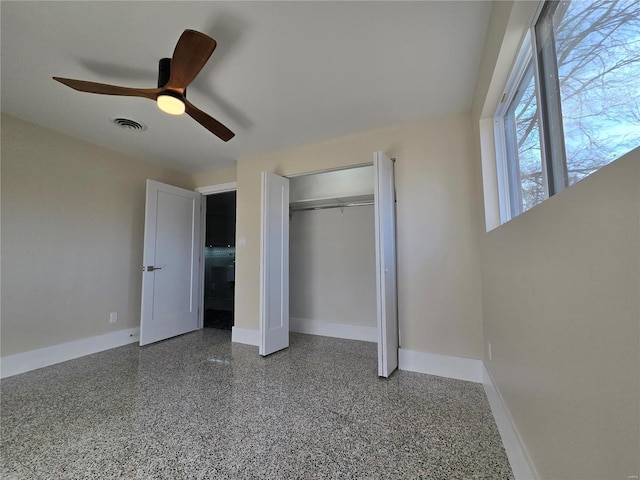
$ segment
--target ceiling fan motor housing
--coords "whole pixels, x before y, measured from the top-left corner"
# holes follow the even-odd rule
[[[162,58],[159,62],[158,84],[158,88],[162,88],[168,83],[170,76],[171,58]]]
[[[162,88],[166,86],[170,78],[171,70],[171,58],[163,58],[159,61],[158,84],[158,88]],[[180,98],[180,96],[168,90],[165,94]],[[183,97],[186,98],[186,88],[184,88]]]
[[[158,84],[158,88],[162,88],[166,86],[170,78],[171,68],[171,58],[163,58],[159,61]],[[180,97],[171,91],[166,93],[178,98]],[[183,96],[186,99],[186,93],[187,89],[184,87]]]

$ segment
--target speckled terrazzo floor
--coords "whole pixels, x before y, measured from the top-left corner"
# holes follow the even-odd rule
[[[401,371],[386,380],[377,378],[376,344],[305,335],[292,334],[290,349],[262,359],[254,347],[230,343],[230,331],[206,329],[142,348],[130,345],[1,380],[1,435],[0,476],[4,479],[252,479],[262,478],[507,479],[513,477],[482,386],[478,384]]]

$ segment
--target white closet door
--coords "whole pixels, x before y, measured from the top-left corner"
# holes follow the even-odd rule
[[[399,340],[397,314],[396,259],[395,230],[395,195],[393,162],[388,156],[381,152],[374,152],[374,188],[375,210],[376,264],[377,292],[378,357],[378,375],[382,377],[389,377],[398,366],[398,354]]]
[[[289,343],[289,180],[272,173],[262,172],[262,205],[261,228],[261,262],[260,305],[260,337],[259,354],[265,356],[288,347]]]
[[[148,344],[188,332],[199,328],[198,307],[200,296],[200,275],[199,264],[201,236],[201,194],[191,191],[153,181],[147,179],[147,187],[144,240],[140,345]]]

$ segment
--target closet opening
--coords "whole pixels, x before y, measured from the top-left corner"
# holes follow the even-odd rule
[[[387,378],[397,369],[399,344],[397,305],[394,161],[382,151],[373,152],[372,168],[364,167],[286,178],[265,170],[261,174],[262,186],[260,244],[260,267],[259,355],[266,356],[288,347],[290,330],[313,334],[366,341],[367,332],[376,332],[378,351],[378,376]],[[310,229],[295,233],[295,214],[339,211],[343,219],[350,212],[364,211],[373,206],[373,221],[342,221],[344,228],[324,224],[318,228],[314,218],[309,221]],[[338,237],[340,232],[358,224],[367,225],[370,233],[357,237],[350,243]],[[295,260],[297,235],[313,239],[315,249],[298,255],[301,261]],[[364,315],[362,324],[355,320],[357,314],[374,305],[365,300],[370,295],[375,300],[375,315]],[[362,266],[350,262],[366,251],[375,252]],[[310,273],[318,273],[325,278],[318,282],[318,276],[301,278]],[[302,309],[298,310],[291,293],[300,299]],[[291,286],[302,289],[300,296],[291,291]],[[329,312],[317,309],[326,305],[334,308]],[[357,274],[340,286],[343,277]],[[320,249],[329,245],[337,247],[327,252]],[[359,192],[358,184],[367,189]],[[372,196],[374,204],[367,206]],[[294,253],[290,255],[292,242]]]
[[[377,342],[375,217],[373,188],[374,182],[373,165],[367,165],[332,171],[307,174],[289,178],[290,185],[289,260],[289,330],[295,332],[372,342]]]
[[[205,224],[203,302],[204,313],[203,318],[203,327],[220,329],[231,330],[234,324],[235,266],[236,253],[235,248],[236,226],[236,190],[222,193],[211,194],[204,197],[206,204],[206,220]]]

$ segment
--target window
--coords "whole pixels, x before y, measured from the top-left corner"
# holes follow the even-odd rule
[[[540,129],[540,121],[533,61],[531,54],[531,44],[528,38],[523,48],[519,63],[514,71],[512,95],[503,102],[504,106],[499,114],[497,133],[503,140],[503,150],[510,161],[504,163],[503,181],[509,189],[503,193],[510,200],[505,207],[510,217],[526,211],[541,202],[548,196],[546,190],[546,175],[541,148]]]
[[[598,0],[586,2],[578,1],[548,1],[543,4],[537,19],[524,41],[495,117],[495,125],[502,217],[503,222],[533,207],[548,197],[575,183],[640,145],[640,8],[640,3],[635,0]]]

